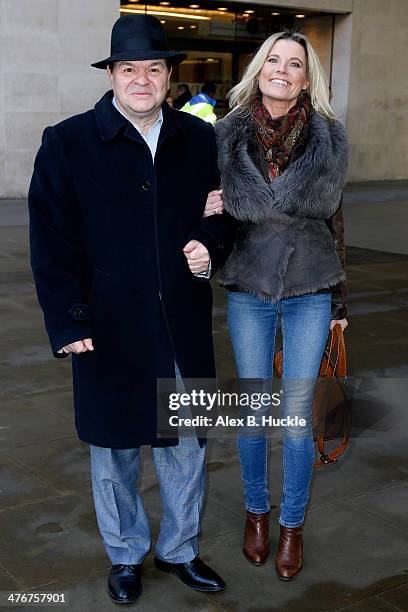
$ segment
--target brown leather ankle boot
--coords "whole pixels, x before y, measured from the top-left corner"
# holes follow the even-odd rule
[[[247,515],[245,529],[243,551],[245,556],[249,562],[255,565],[261,565],[265,563],[269,552],[269,518],[270,512],[258,514],[247,511]]]
[[[280,579],[285,580],[291,580],[296,577],[302,568],[303,560],[303,525],[295,528],[289,528],[281,525],[280,528],[280,535],[278,549],[275,560],[277,573]]]

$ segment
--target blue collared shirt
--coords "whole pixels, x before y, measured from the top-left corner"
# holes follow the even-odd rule
[[[121,110],[118,106],[114,96],[112,102],[115,107],[118,111],[129,120],[145,141],[149,148],[153,159],[154,160],[157,148],[157,145],[163,121],[163,115],[161,108],[157,119],[155,123],[151,126],[146,134],[144,134],[139,126],[135,123],[130,120]]]

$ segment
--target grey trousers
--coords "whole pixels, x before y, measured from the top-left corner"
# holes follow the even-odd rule
[[[108,556],[113,564],[140,564],[151,547],[152,539],[149,523],[138,487],[140,468],[140,449],[112,449],[90,445],[92,485],[96,515],[99,528]],[[205,483],[205,444],[201,449],[195,436],[180,434],[178,446],[152,448],[152,458],[159,483],[163,510],[159,534],[155,548],[156,557],[172,563],[183,563],[191,560],[198,555],[198,539],[200,528],[200,515],[204,499]]]

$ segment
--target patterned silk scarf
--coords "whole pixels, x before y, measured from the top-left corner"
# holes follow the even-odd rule
[[[291,153],[295,145],[299,142],[304,126],[309,122],[312,106],[310,96],[307,91],[302,90],[299,95],[296,104],[290,109],[286,115],[273,119],[262,102],[260,97],[253,101],[249,109],[252,119],[254,123],[258,140],[264,150],[265,158],[268,164],[270,180],[272,181],[282,174],[289,162]]]

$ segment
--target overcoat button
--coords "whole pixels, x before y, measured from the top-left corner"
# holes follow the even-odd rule
[[[151,189],[151,185],[150,181],[146,180],[141,185],[143,191],[149,191]]]
[[[83,321],[88,320],[90,320],[90,315],[88,310],[88,306],[85,304],[81,304],[77,303],[79,304],[75,304],[69,309],[69,313],[74,317],[74,319]]]

